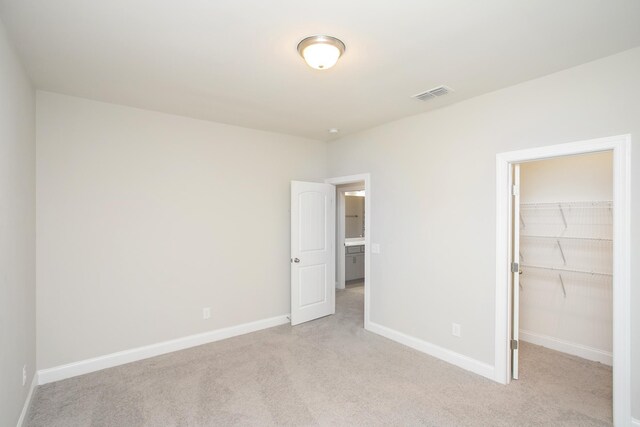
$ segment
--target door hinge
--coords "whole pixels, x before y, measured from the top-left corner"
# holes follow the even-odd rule
[[[518,341],[512,339],[510,345],[511,343],[511,349],[513,350],[517,350],[518,348]]]
[[[511,272],[514,273],[519,273],[519,263],[515,262],[512,262],[511,265]]]
[[[512,192],[511,192],[513,196],[515,196],[519,195],[519,185],[513,185],[512,188]]]

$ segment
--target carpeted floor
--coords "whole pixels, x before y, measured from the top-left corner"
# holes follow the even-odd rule
[[[521,348],[521,379],[508,386],[503,386],[363,330],[363,286],[350,286],[336,294],[337,311],[335,315],[294,327],[286,325],[38,387],[27,421],[28,426],[115,426],[346,425],[508,426],[543,425],[566,426],[611,426],[611,369],[603,365],[524,343]]]

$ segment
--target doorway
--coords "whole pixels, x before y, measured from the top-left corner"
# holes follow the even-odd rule
[[[336,186],[337,211],[336,216],[336,287],[336,312],[342,316],[348,316],[351,321],[362,327],[363,322],[364,304],[365,257],[365,239],[366,233],[365,224],[366,214],[365,210],[366,194],[364,187],[364,182],[340,185]]]
[[[599,276],[600,291],[608,279],[611,283],[612,321],[613,405],[613,420],[615,425],[627,425],[631,419],[630,404],[630,327],[629,234],[630,230],[629,179],[629,136],[621,136],[506,153],[497,155],[497,251],[495,371],[497,381],[507,384],[519,376],[518,354],[522,349],[520,333],[519,295],[523,290],[535,294],[535,275],[558,299],[571,292],[573,301],[579,292],[578,275]],[[522,187],[519,180],[523,163],[598,152],[608,152],[613,161],[613,201],[600,200],[581,204],[575,201],[560,203],[521,204]],[[519,250],[521,230],[526,230],[523,240],[530,239],[547,240],[543,243],[527,241],[528,255]],[[582,222],[603,223],[600,230],[594,231],[593,224],[576,227],[577,215],[583,215]],[[530,328],[536,315],[539,319],[543,310],[534,311],[526,317]],[[602,265],[594,264],[594,258],[587,260],[595,252],[600,252]],[[610,271],[606,270],[608,244],[611,248]],[[534,340],[545,334],[532,334],[528,331],[527,339]],[[600,217],[595,220],[588,220],[586,212]],[[606,341],[607,337],[601,333],[595,340]],[[545,217],[536,226],[535,215]],[[572,243],[559,237],[576,237]],[[603,234],[606,227],[610,227],[609,238]],[[566,346],[568,340],[555,340]],[[588,249],[584,244],[600,246]],[[566,304],[560,299],[556,306]],[[538,295],[537,304],[544,302]],[[590,235],[578,236],[590,230]],[[602,220],[609,214],[609,222]],[[520,284],[521,278],[529,276]],[[529,216],[528,223],[523,216]],[[550,263],[542,263],[546,258]]]
[[[336,233],[337,213],[336,204],[337,186],[354,185],[361,189],[352,191],[364,191],[366,195],[364,202],[363,238],[358,237],[359,251],[364,251],[364,308],[364,329],[370,329],[371,259],[371,186],[369,173],[349,176],[326,179],[324,183],[295,181],[291,181],[291,255],[290,259],[291,271],[291,311],[290,318],[292,326],[334,314],[335,310],[338,254],[341,254],[342,266],[341,272],[344,279],[344,261],[345,253],[343,244],[336,250],[338,235],[344,236],[344,231],[340,234]]]
[[[325,182],[336,186],[336,199],[337,203],[336,216],[336,276],[335,280],[337,293],[346,291],[364,294],[364,328],[368,329],[369,323],[371,284],[370,272],[371,268],[371,186],[369,174],[361,174],[327,179]]]
[[[612,420],[612,332],[613,204],[612,151],[594,153],[525,162],[514,165],[514,218],[513,257],[519,273],[514,275],[512,311],[512,379],[526,384],[537,383],[553,389],[554,401],[560,401],[568,395],[585,403],[585,414],[606,424]]]
[[[366,195],[364,188],[364,182],[336,186],[337,213],[336,220],[336,241],[337,255],[336,264],[337,268],[336,275],[336,289],[341,289],[358,284],[364,285],[365,271],[365,239],[366,229],[365,225],[366,213],[365,209]]]

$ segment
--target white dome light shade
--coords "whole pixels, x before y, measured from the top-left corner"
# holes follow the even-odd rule
[[[298,51],[310,67],[320,70],[324,70],[333,67],[345,50],[345,46],[343,42],[336,38],[324,35],[307,37],[298,44]]]
[[[316,69],[328,69],[335,65],[340,55],[340,51],[334,46],[326,44],[313,44],[303,50],[303,56],[308,65]]]

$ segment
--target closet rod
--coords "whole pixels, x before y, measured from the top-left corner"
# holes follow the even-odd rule
[[[559,207],[558,204],[552,205],[539,205],[535,204],[531,205],[527,205],[521,204],[521,210],[526,211],[533,211],[537,210],[541,211],[550,210],[555,210],[557,211]],[[612,209],[612,205],[584,206],[572,205],[562,204],[562,208],[569,209],[591,209],[595,210],[599,209],[604,210],[608,210]]]
[[[557,202],[543,202],[521,203],[520,206],[526,208],[542,208],[557,209],[558,205],[562,205],[564,207],[597,208],[601,208],[602,209],[612,207],[613,201],[608,201],[574,202],[565,202],[559,201]]]
[[[522,268],[527,268],[544,269],[554,271],[558,271],[578,273],[606,276],[610,277],[614,276],[610,273],[607,273],[591,271],[574,269],[563,268],[557,267],[553,267],[534,265],[521,264]]]
[[[579,240],[596,241],[600,241],[611,242],[614,240],[610,238],[605,238],[583,237],[559,236],[536,235],[522,234],[521,233],[520,237],[531,238],[538,238],[556,240],[558,239],[563,240],[563,239],[568,240]]]

